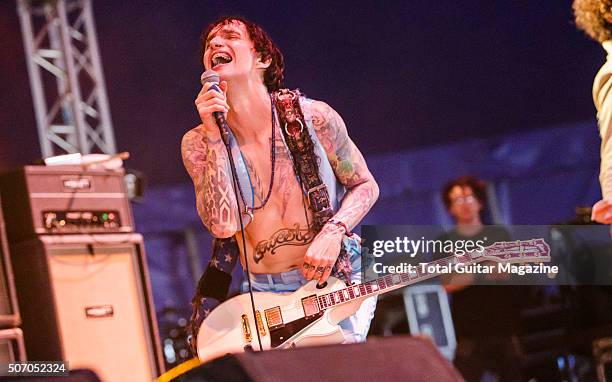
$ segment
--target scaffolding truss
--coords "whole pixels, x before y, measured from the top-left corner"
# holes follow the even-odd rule
[[[16,0],[20,19],[36,120],[42,155],[44,157],[77,152],[84,154],[95,153],[116,154],[116,148],[102,68],[94,25],[91,0]]]

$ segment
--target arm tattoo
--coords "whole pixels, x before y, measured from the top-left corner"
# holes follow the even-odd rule
[[[372,206],[378,197],[379,192],[378,187],[372,175],[369,171],[362,155],[349,137],[344,122],[337,112],[328,105],[322,102],[314,101],[311,106],[315,131],[327,154],[328,158],[337,178],[348,190],[343,200],[339,211],[335,214],[335,218],[339,219],[352,228],[358,224]]]
[[[237,206],[233,189],[231,176],[226,149],[220,139],[214,140],[207,137],[203,133],[193,129],[184,135],[181,147],[184,165],[193,180],[196,194],[196,203],[198,212],[204,224],[214,236],[229,236],[234,233],[236,224]]]
[[[301,229],[299,223],[295,223],[291,228],[282,228],[273,233],[268,240],[260,241],[256,246],[253,256],[255,263],[259,263],[268,251],[271,255],[275,255],[278,248],[285,246],[303,246],[312,242],[315,236],[311,229],[307,227]]]

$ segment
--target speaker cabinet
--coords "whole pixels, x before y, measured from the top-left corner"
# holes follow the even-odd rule
[[[37,238],[11,245],[18,297],[22,304],[23,327],[27,352],[30,360],[66,360],[71,369],[81,368],[93,370],[104,381],[151,381],[163,371],[163,363],[145,258],[142,236],[138,234],[42,235]]]
[[[22,362],[27,360],[26,356],[22,331],[18,328],[8,329],[0,330],[0,362],[1,364],[17,362]]]
[[[293,382],[328,381],[380,381],[441,382],[464,382],[463,378],[438,351],[430,340],[416,337],[397,336],[384,338],[368,338],[368,343],[313,347],[246,353],[225,356],[194,368],[182,374],[173,373],[174,369],[161,376],[158,380],[177,382],[222,381],[249,382],[253,381],[280,382],[289,380]]]
[[[0,200],[0,328],[8,328],[17,326],[21,323],[16,294],[14,286],[14,281],[9,251],[1,205]]]

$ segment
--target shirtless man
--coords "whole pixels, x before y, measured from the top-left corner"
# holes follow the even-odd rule
[[[281,88],[284,68],[282,55],[262,28],[242,18],[229,17],[213,22],[203,33],[203,62],[205,69],[212,69],[219,74],[221,93],[209,88],[210,84],[205,84],[194,101],[202,123],[184,135],[181,148],[184,164],[194,183],[198,212],[204,224],[215,238],[236,238],[216,242],[215,249],[223,253],[223,246],[238,242],[241,265],[248,261],[253,289],[279,292],[295,290],[312,278],[322,283],[330,276],[343,242],[353,249],[350,260],[353,265],[351,280],[359,281],[359,258],[358,245],[346,235],[364,217],[378,197],[378,187],[358,149],[348,136],[344,122],[337,112],[324,102],[301,98],[301,105],[307,125],[316,135],[312,140],[324,149],[326,158],[318,158],[320,162],[328,161],[331,175],[347,191],[341,201],[330,191],[331,203],[337,205],[333,218],[334,223],[327,223],[320,232],[313,232],[311,224],[313,217],[295,173],[289,153],[284,141],[270,93]],[[254,195],[253,200],[237,201],[232,183],[228,156],[213,116],[214,111],[224,113],[246,163]],[[341,322],[347,342],[364,341],[374,312],[375,299],[367,299],[355,315]],[[194,336],[205,315],[218,304],[220,299],[205,295],[196,298],[192,328]],[[213,258],[207,270],[221,276],[205,281],[224,279],[222,272],[230,273],[233,253],[229,252]],[[244,214],[246,252],[243,246],[238,213]]]

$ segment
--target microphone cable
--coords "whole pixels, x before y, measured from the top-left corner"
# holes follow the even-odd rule
[[[242,243],[245,259],[245,268],[253,317],[253,321],[255,324],[255,329],[257,336],[260,351],[263,351],[259,328],[258,325],[253,293],[250,275],[249,263],[245,235],[245,229],[240,208],[239,182],[231,148],[229,132],[229,127],[224,119],[216,118],[223,142],[226,148],[231,171],[235,198],[238,210],[238,215],[240,227]]]

